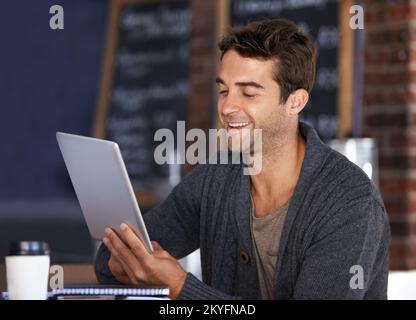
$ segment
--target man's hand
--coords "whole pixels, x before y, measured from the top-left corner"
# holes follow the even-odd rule
[[[114,231],[108,228],[106,230],[106,237],[102,240],[111,253],[111,257],[109,261],[109,267],[116,279],[125,284],[137,284],[141,283],[151,285],[164,285],[168,286],[170,292],[169,297],[174,300],[180,294],[186,278],[186,272],[181,266],[178,261],[174,258],[157,243],[152,241],[155,251],[153,254],[149,253],[143,243],[136,235],[125,223],[119,227],[122,231],[121,235],[123,242]]]
[[[135,283],[134,281],[134,277],[130,278],[122,264],[112,253],[108,263],[109,268],[114,277],[121,283],[127,285],[137,284],[137,282]]]

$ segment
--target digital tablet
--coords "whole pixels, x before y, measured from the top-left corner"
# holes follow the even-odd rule
[[[71,134],[57,132],[56,137],[73,186],[91,235],[94,239],[101,240],[105,237],[105,228],[110,227],[120,234],[120,224],[124,222],[132,228],[145,244],[149,252],[154,252],[126,169],[117,143],[110,141]]]

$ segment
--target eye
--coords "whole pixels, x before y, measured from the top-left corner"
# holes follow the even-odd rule
[[[253,94],[243,93],[244,96],[247,97],[251,98],[256,96],[256,94]]]
[[[227,95],[228,94],[228,90],[220,90],[219,93],[221,95]]]

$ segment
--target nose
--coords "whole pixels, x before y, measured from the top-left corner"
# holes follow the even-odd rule
[[[230,95],[225,98],[221,99],[219,99],[218,104],[219,112],[221,116],[228,116],[238,112],[241,110],[240,103],[239,105],[238,99],[233,99]]]

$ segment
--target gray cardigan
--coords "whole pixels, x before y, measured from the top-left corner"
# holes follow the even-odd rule
[[[281,237],[276,268],[275,299],[387,299],[388,251],[390,233],[388,218],[380,195],[363,171],[340,154],[323,144],[312,127],[301,122],[300,130],[307,143],[306,152],[299,179],[292,197]],[[189,272],[179,299],[256,299],[260,297],[257,281],[256,262],[252,251],[249,221],[251,203],[249,197],[250,177],[242,174],[242,165],[214,165],[202,164],[191,171],[162,204],[147,213],[144,218],[151,238],[157,241],[178,260],[200,247],[203,283]],[[95,267],[97,277],[101,283],[111,283],[115,281],[108,268],[109,253],[102,245],[97,254]],[[354,265],[362,266],[364,287],[356,288],[350,284],[358,283]]]

